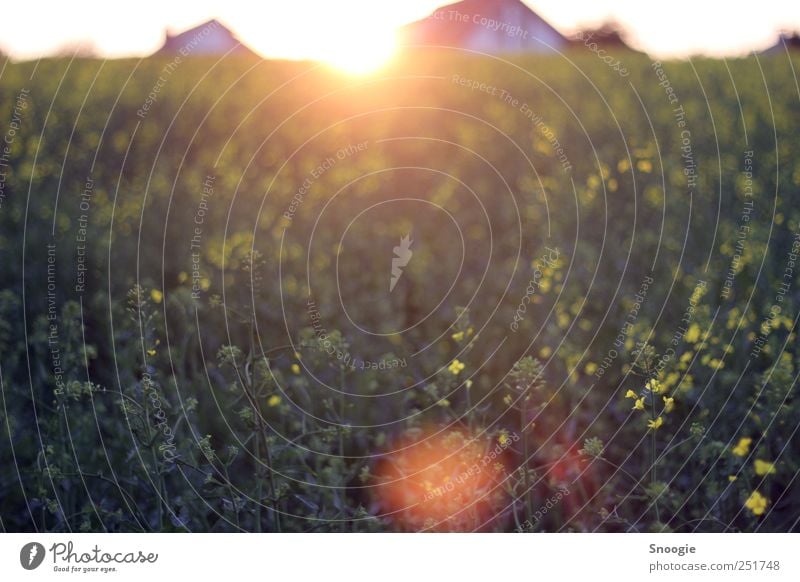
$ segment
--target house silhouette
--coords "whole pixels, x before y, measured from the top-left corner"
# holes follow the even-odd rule
[[[550,53],[559,51],[569,46],[570,41],[538,15],[521,0],[464,0],[439,8],[425,18],[402,27],[399,35],[402,43],[409,46],[425,45],[430,46],[454,47],[491,54],[536,53]]]
[[[777,42],[772,46],[762,51],[762,55],[778,55],[785,54],[786,50],[793,52],[800,50],[800,34],[795,31],[790,32],[784,31],[779,34]]]
[[[161,48],[153,56],[217,56],[230,55],[259,57],[256,53],[238,40],[232,31],[215,19],[213,19],[176,35],[172,35],[167,29],[165,33],[165,39]]]

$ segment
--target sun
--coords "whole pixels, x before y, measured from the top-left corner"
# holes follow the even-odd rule
[[[362,0],[299,0],[294,2],[268,3],[270,7],[259,8],[262,18],[252,18],[252,7],[247,7],[247,15],[242,14],[238,31],[243,39],[247,39],[256,51],[268,57],[319,63],[339,73],[349,75],[366,75],[375,72],[390,62],[399,50],[402,25],[412,19],[404,2],[366,2]],[[270,4],[280,4],[280,9],[273,8]]]
[[[363,75],[372,73],[389,63],[397,51],[397,42],[394,34],[386,32],[380,34],[376,32],[372,34],[361,33],[349,36],[342,35],[320,52],[319,60],[342,72],[353,75]]]

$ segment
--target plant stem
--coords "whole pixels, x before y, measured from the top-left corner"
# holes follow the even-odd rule
[[[339,400],[339,418],[337,423],[338,441],[338,450],[340,461],[342,465],[342,474],[344,474],[344,468],[345,464],[344,457],[344,440],[342,424],[344,420],[345,399],[344,396],[344,368],[340,365]],[[341,524],[341,531],[346,533],[346,523],[345,519],[342,519]],[[341,514],[343,518],[346,518],[343,508]],[[345,507],[344,498],[342,501],[342,507]],[[343,490],[344,482],[341,483]],[[344,497],[344,492],[342,496]]]
[[[657,480],[657,466],[658,460],[656,446],[656,428],[651,428],[651,450],[652,454],[651,477],[651,493],[656,491],[654,487]],[[655,391],[651,390],[651,402],[652,418],[655,423],[656,420],[656,395]],[[660,513],[658,505],[658,496],[655,496],[653,502],[655,512],[657,521],[660,523]]]
[[[524,395],[520,407],[520,437],[522,441],[523,453],[523,461],[521,467],[522,472],[523,494],[523,502],[525,509],[525,521],[531,520],[532,512],[532,507],[530,497],[530,492],[528,489],[528,456],[529,454],[526,431],[526,412]]]

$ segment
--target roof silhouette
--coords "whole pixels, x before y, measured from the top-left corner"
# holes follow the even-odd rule
[[[524,52],[548,52],[559,50],[569,44],[569,40],[520,0],[463,0],[438,8],[428,17],[404,26],[400,36],[407,45],[436,45],[463,48],[494,54]]]
[[[785,31],[780,33],[776,43],[762,52],[763,55],[780,54],[784,54],[787,49],[790,51],[795,51],[800,50],[800,34],[795,31],[789,32]]]
[[[226,54],[241,56],[258,56],[255,52],[238,40],[231,30],[214,18],[206,22],[173,36],[169,31],[165,31],[165,41],[161,48],[153,54],[160,56],[180,55],[185,57],[192,56],[221,56]]]

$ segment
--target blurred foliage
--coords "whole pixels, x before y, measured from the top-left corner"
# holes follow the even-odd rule
[[[670,104],[649,58],[623,54],[629,77],[623,79],[592,54],[578,51],[567,61],[554,57],[521,58],[512,62],[427,53],[377,78],[349,79],[305,63],[190,59],[173,70],[145,112],[145,103],[168,60],[56,59],[6,65],[0,78],[0,130],[5,131],[22,88],[31,92],[9,150],[0,215],[0,465],[0,527],[8,531],[387,531],[428,529],[504,531],[796,531],[800,517],[796,332],[799,296],[796,271],[784,277],[800,219],[800,155],[794,133],[800,112],[796,83],[786,82],[800,64],[784,57],[663,64],[679,104]],[[482,476],[463,494],[435,496],[427,513],[391,513],[381,488],[399,479],[412,504],[476,464]],[[393,246],[410,232],[414,254],[392,294],[387,291]],[[676,107],[682,105],[699,178],[689,196]],[[522,102],[543,118],[573,167],[565,172],[550,138],[520,110]],[[518,105],[451,81],[454,75],[503,89]],[[746,196],[744,152],[753,150],[753,197]],[[754,201],[745,242],[739,245],[744,203]],[[289,221],[284,217],[305,180],[310,182]],[[435,473],[414,471],[420,458],[434,458]],[[397,459],[390,453],[403,447],[419,453]],[[545,261],[547,249],[558,249],[558,262]]]

